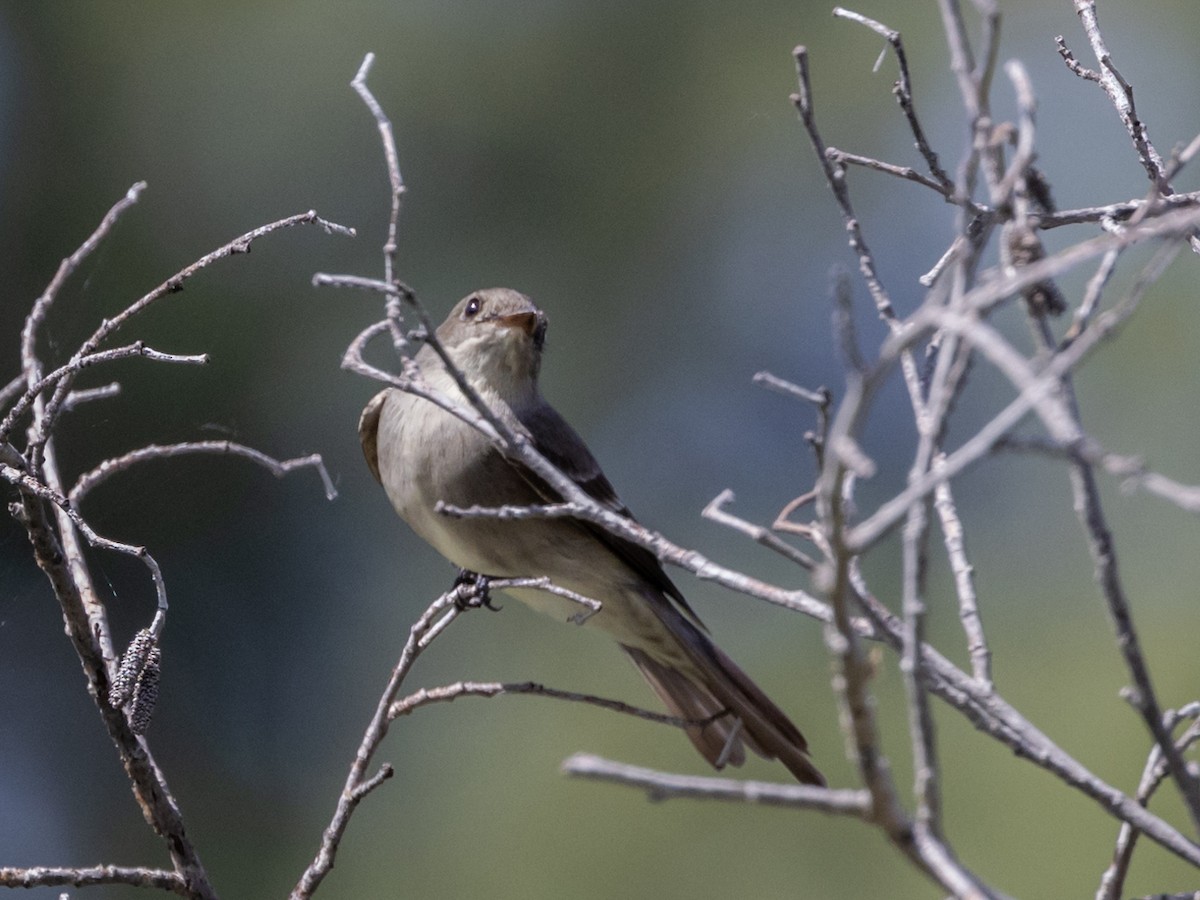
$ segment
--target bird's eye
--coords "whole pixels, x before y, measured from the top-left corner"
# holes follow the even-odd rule
[[[480,301],[478,297],[471,297],[468,301],[464,309],[464,316],[467,318],[472,318],[479,313],[481,306]]]

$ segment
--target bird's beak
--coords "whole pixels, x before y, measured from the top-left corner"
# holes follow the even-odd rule
[[[517,328],[532,337],[538,329],[544,319],[544,316],[539,310],[526,312],[516,313],[498,317],[498,323],[506,327]]]

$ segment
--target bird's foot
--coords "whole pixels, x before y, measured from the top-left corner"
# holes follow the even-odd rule
[[[465,569],[460,569],[459,573],[455,580],[454,585],[457,591],[454,603],[461,610],[482,607],[495,612],[501,611],[502,607],[494,605],[490,593],[491,577]]]

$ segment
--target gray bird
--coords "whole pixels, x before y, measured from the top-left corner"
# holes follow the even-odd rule
[[[435,511],[437,502],[459,507],[560,503],[562,498],[529,469],[499,453],[484,435],[433,403],[391,387],[377,394],[364,409],[358,428],[367,464],[403,520],[448,560],[467,571],[494,577],[547,577],[555,584],[600,602],[603,608],[585,622],[616,640],[674,716],[707,724],[685,728],[689,739],[715,768],[744,762],[744,745],[767,759],[779,759],[801,783],[823,785],[825,779],[809,760],[805,738],[787,717],[714,642],[652,553],[595,525],[571,518],[454,518]],[[602,506],[633,519],[579,435],[540,395],[538,377],[546,328],[546,315],[526,296],[510,289],[496,288],[474,292],[458,303],[436,333],[452,360],[495,413]],[[508,591],[531,607],[565,621],[579,613],[578,604],[540,589]],[[426,382],[447,395],[465,401],[437,354],[427,345],[414,357]]]

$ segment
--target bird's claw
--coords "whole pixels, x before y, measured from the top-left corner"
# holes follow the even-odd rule
[[[482,574],[465,569],[461,569],[453,584],[457,590],[454,602],[460,611],[472,608],[482,607],[494,612],[499,612],[502,608],[493,603],[490,593],[490,577]]]

